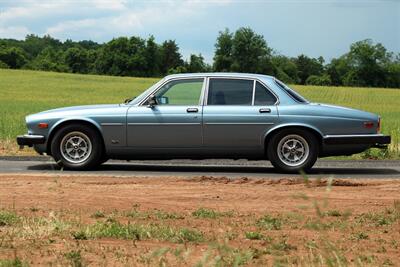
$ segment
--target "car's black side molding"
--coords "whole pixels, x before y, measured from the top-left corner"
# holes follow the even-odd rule
[[[387,135],[377,134],[365,134],[361,135],[326,135],[323,139],[324,143],[329,145],[333,145],[335,144],[339,145],[344,144],[361,144],[382,145],[386,145],[391,143],[391,136]]]

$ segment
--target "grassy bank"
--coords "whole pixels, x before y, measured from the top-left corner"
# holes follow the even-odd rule
[[[121,103],[126,98],[137,95],[158,80],[157,78],[138,78],[72,74],[45,72],[13,70],[0,70],[0,141],[4,152],[6,140],[13,140],[16,135],[25,133],[24,117],[29,114],[52,108],[75,105],[110,103]],[[384,157],[395,158],[400,156],[399,144],[400,140],[400,108],[399,104],[400,96],[400,90],[393,89],[373,88],[338,87],[300,86],[292,86],[311,101],[341,105],[377,113],[382,116],[382,133],[392,134],[393,142],[387,154],[375,152],[369,152],[362,157]]]

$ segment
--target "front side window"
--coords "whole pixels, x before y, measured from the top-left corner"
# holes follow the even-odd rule
[[[211,78],[209,82],[209,87],[208,94],[207,105],[252,105],[253,85],[253,81],[251,80],[233,79]]]
[[[275,96],[265,87],[260,83],[258,82],[256,82],[255,90],[255,94],[254,105],[273,105],[275,104],[277,100]]]
[[[166,84],[155,94],[156,100],[158,105],[199,105],[199,102],[204,80],[202,77],[197,79],[190,79],[178,80],[172,81]]]

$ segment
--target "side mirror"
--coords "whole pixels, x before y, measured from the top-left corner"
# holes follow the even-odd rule
[[[148,107],[151,108],[156,105],[157,105],[157,101],[155,96],[154,95],[150,95],[147,102],[148,102]]]

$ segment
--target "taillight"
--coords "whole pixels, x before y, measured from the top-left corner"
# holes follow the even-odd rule
[[[364,127],[368,129],[373,128],[374,127],[374,123],[372,122],[364,122]]]

